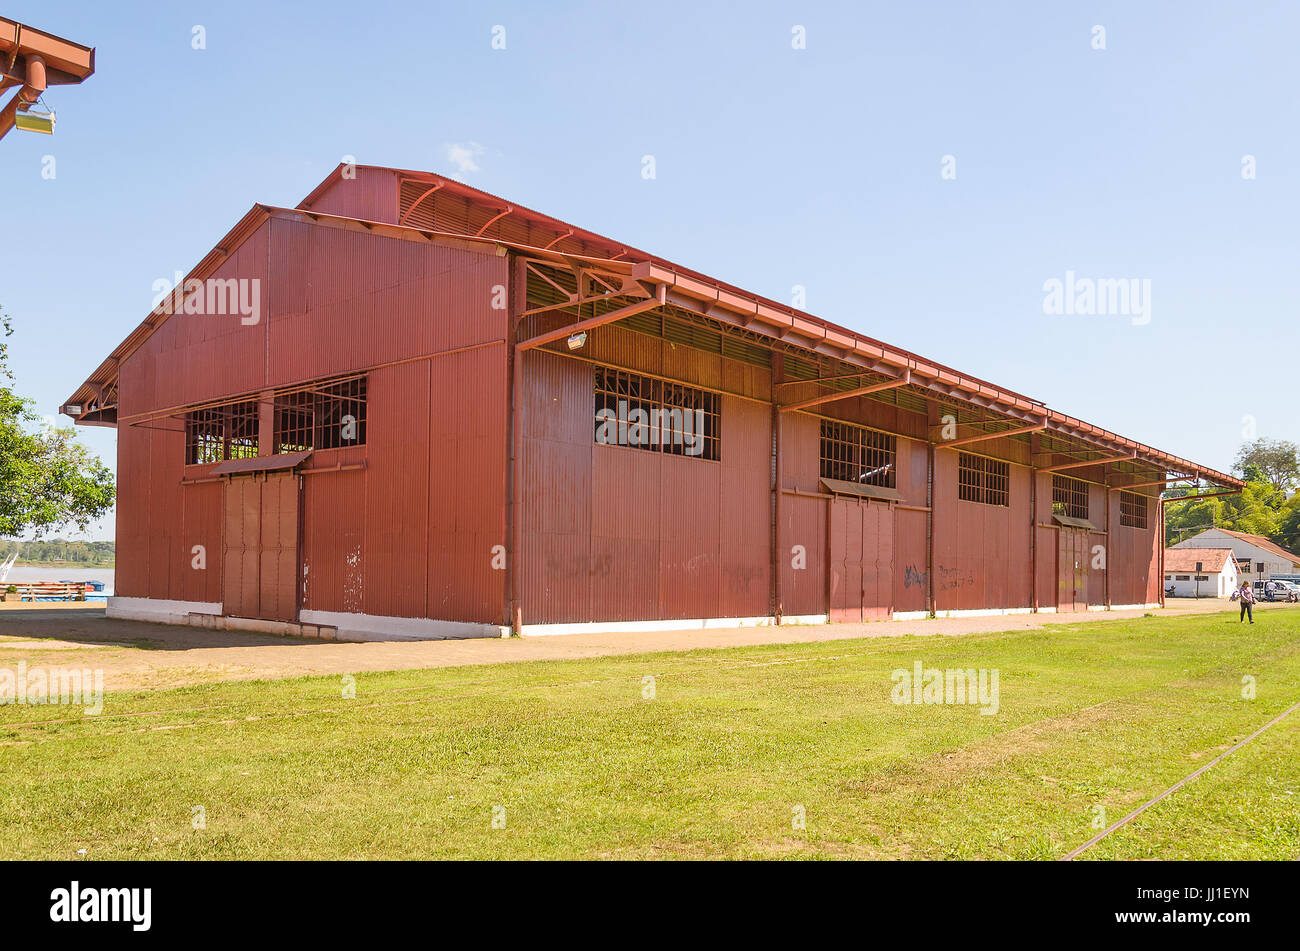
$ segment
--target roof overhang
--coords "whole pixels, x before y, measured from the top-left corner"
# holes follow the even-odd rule
[[[831,494],[854,496],[862,498],[887,501],[902,501],[904,497],[901,492],[891,488],[872,485],[844,480],[823,478],[819,481]]]
[[[1060,525],[1068,527],[1085,529],[1093,531],[1101,531],[1100,527],[1085,518],[1081,518],[1057,514],[1054,514],[1052,519]]]
[[[311,455],[311,450],[287,453],[230,460],[221,463],[210,470],[210,475],[236,475],[291,470],[297,468]]]
[[[713,325],[738,330],[778,346],[836,363],[845,389],[865,392],[905,386],[930,398],[951,401],[976,409],[993,429],[955,444],[1015,434],[1048,437],[1055,450],[1041,464],[1052,469],[1093,467],[1102,472],[1115,462],[1130,466],[1134,486],[1159,484],[1175,477],[1240,490],[1242,480],[1161,451],[1045,406],[1042,402],[939,363],[620,244],[433,173],[391,169],[381,170],[439,186],[440,190],[465,196],[547,225],[559,234],[609,249],[603,256],[521,244],[482,233],[455,233],[315,212],[310,205],[342,176],[342,164],[295,209],[256,204],[179,285],[205,278],[269,218],[310,222],[318,226],[351,230],[402,240],[448,245],[499,255],[514,253],[528,266],[556,267],[577,275],[577,292],[546,310],[561,314],[565,322],[547,332],[558,338],[588,319],[571,312],[592,300],[583,289],[588,283],[607,311],[658,305],[683,310]],[[82,407],[82,415],[70,413],[78,422],[94,420],[87,415],[113,408],[117,368],[167,317],[176,302],[163,300],[85,381],[64,405]],[[815,404],[849,397],[843,392]]]
[[[46,66],[46,81],[48,85],[68,85],[80,83],[95,72],[95,49],[0,16],[0,90],[23,83],[26,73],[26,63],[29,56],[39,56]]]

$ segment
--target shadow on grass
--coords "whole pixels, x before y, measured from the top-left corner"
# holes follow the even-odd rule
[[[176,625],[106,618],[104,607],[71,605],[31,610],[13,609],[0,611],[0,636],[36,640],[53,640],[132,647],[143,650],[178,651],[206,648],[271,646],[297,646],[308,648],[328,643],[313,639],[251,632],[207,630]],[[0,639],[0,650],[6,643]]]

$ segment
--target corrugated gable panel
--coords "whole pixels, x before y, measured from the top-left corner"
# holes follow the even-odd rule
[[[273,385],[321,377],[506,338],[507,311],[493,308],[493,287],[507,283],[507,259],[493,255],[323,227],[307,222],[273,221],[271,239],[276,281],[283,273],[287,290],[275,292],[270,317],[270,380]]]
[[[349,177],[341,177],[334,182],[308,206],[311,210],[319,213],[359,218],[365,220],[396,223],[397,217],[399,175],[393,170],[370,167],[353,167],[349,173]]]

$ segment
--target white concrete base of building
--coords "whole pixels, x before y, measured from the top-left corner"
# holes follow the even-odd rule
[[[1041,614],[1060,614],[1056,606],[1042,606],[1035,612],[1032,608],[1026,607],[999,609],[977,609],[940,611],[935,614],[935,618],[952,618],[1024,615],[1036,613]],[[1151,604],[1113,605],[1108,608],[1104,605],[1088,605],[1088,612],[1100,612],[1130,610],[1147,610],[1160,607],[1158,603]],[[931,616],[925,611],[894,612],[892,621],[922,620]]]
[[[510,627],[490,624],[307,610],[302,611],[297,622],[223,616],[221,603],[195,602],[115,596],[107,600],[106,616],[119,619],[183,625],[220,630],[232,630],[352,642],[481,638],[509,637]],[[754,617],[539,624],[524,624],[522,636],[542,636],[601,633],[633,633],[777,626],[777,619],[771,616]],[[1029,607],[998,609],[949,610],[936,613],[937,618],[1009,616],[1035,613]],[[822,625],[831,622],[827,614],[784,616],[781,626]],[[929,617],[926,611],[894,612],[892,620],[917,620]],[[1109,611],[1158,609],[1158,603],[1112,606]],[[1056,607],[1040,607],[1038,614],[1058,614]],[[1106,606],[1090,605],[1088,611],[1107,611]]]
[[[106,615],[110,618],[192,626],[218,630],[233,630],[354,642],[495,637],[508,636],[509,627],[429,619],[405,618],[306,610],[301,612],[298,622],[224,616],[222,603],[196,602],[117,596],[107,599]]]
[[[778,625],[774,616],[758,617],[657,620],[614,622],[583,622],[523,625],[521,631],[522,636],[544,636],[593,633],[638,633],[668,631],[722,629],[744,627],[765,627]],[[828,623],[828,615],[783,616],[781,626],[816,625]]]
[[[983,617],[1016,615],[1033,613],[1032,608],[1026,607],[1015,607],[1017,608],[949,610],[935,612],[935,618]],[[895,619],[899,619],[899,615],[895,613]]]
[[[481,623],[461,622],[433,619],[409,618],[310,610],[304,610],[299,613],[301,622],[337,628],[339,640],[360,641],[397,640],[423,640],[506,637],[510,634],[510,627]]]
[[[114,596],[107,599],[106,615],[111,618],[159,623],[187,625],[191,614],[221,615],[222,603],[196,602],[132,597]]]
[[[337,630],[333,627],[300,622],[237,617],[195,612],[188,616],[189,626],[212,630],[229,630],[311,638],[325,640],[340,640]]]

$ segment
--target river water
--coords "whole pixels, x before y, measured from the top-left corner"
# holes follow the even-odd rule
[[[61,566],[30,566],[19,563],[14,565],[5,581],[6,585],[27,582],[54,581],[100,581],[105,583],[105,594],[113,594],[114,568],[77,568]]]

